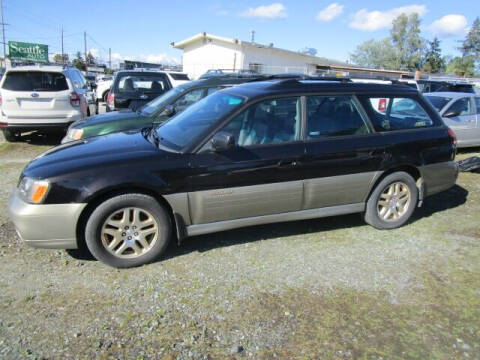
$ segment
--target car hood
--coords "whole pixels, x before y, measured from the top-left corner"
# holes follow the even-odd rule
[[[164,156],[168,156],[170,152],[159,149],[147,139],[141,131],[130,131],[126,132],[116,133],[100,137],[95,137],[71,142],[57,146],[40,155],[30,162],[24,170],[24,175],[35,178],[47,178],[69,173],[72,173],[95,167],[107,169],[115,166],[128,164],[131,161],[140,161],[155,156],[159,161]]]
[[[70,128],[80,129],[85,127],[113,122],[117,122],[123,120],[131,119],[135,119],[139,118],[143,116],[136,112],[129,110],[124,110],[122,111],[116,111],[98,115],[90,117],[87,119],[78,121],[72,124]]]

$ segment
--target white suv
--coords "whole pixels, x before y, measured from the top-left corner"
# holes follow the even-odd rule
[[[84,77],[77,68],[66,68],[59,66],[25,66],[8,69],[0,82],[0,104],[1,108],[0,127],[7,141],[16,141],[22,132],[37,130],[66,130],[71,123],[86,118],[87,108],[86,94],[88,90]]]
[[[114,76],[112,75],[103,75],[99,77],[97,77],[96,98],[97,104],[99,103],[97,102],[107,102],[107,99],[108,93],[113,83]]]

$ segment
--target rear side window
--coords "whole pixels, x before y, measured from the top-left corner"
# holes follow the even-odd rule
[[[445,113],[453,112],[456,114],[458,114],[454,116],[461,116],[470,115],[474,114],[473,107],[473,105],[469,98],[465,97],[457,100],[447,109]]]
[[[125,75],[120,78],[118,84],[118,93],[151,93],[160,94],[164,92],[170,88],[167,84],[164,75],[140,75]]]
[[[5,75],[5,80],[2,88],[6,90],[19,91],[51,92],[69,90],[65,76],[61,73],[36,71],[17,71],[15,72],[10,72]]]
[[[360,113],[357,108],[356,104],[351,96],[309,96],[307,99],[307,137],[310,139],[330,137],[356,135],[369,134],[369,130]]]
[[[175,80],[184,80],[188,81],[191,79],[189,79],[187,74],[170,73],[169,75]]]
[[[360,97],[363,104],[369,116],[374,127],[377,132],[386,132],[390,131],[430,127],[435,124],[427,112],[417,100],[413,98],[403,97],[388,98],[378,97]]]
[[[428,95],[430,96],[425,96],[425,97],[432,105],[436,110],[440,112],[447,103],[451,101],[452,98],[451,97],[447,97]]]
[[[199,88],[191,91],[185,94],[178,99],[177,99],[173,105],[175,108],[177,113],[178,112],[182,111],[186,108],[202,99],[204,94],[204,90],[203,88]]]

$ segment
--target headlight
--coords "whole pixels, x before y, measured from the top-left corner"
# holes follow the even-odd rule
[[[19,193],[23,200],[30,203],[38,204],[43,202],[47,194],[50,187],[50,183],[45,180],[36,180],[26,177],[24,177],[20,182],[18,186]]]
[[[83,129],[78,129],[73,128],[69,129],[66,135],[66,137],[67,139],[72,141],[81,139],[83,135]]]

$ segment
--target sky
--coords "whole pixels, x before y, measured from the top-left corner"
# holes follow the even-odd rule
[[[475,6],[476,0],[431,0],[419,1],[337,0],[333,1],[317,0],[252,1],[188,0],[165,1],[141,0],[83,0],[79,1],[51,0],[3,0],[6,42],[10,40],[48,44],[50,54],[61,53],[61,29],[64,29],[64,51],[72,56],[78,51],[84,52],[83,32],[87,31],[87,49],[95,56],[104,61],[108,59],[108,48],[112,50],[112,62],[117,63],[125,58],[152,62],[181,63],[182,50],[172,49],[170,44],[202,32],[249,41],[253,29],[255,33],[255,42],[295,51],[308,47],[316,49],[319,56],[342,61],[347,61],[358,45],[369,39],[380,39],[388,36],[392,20],[400,14],[416,12],[420,15],[422,23],[422,36],[429,40],[436,36],[441,40],[443,55],[459,56],[458,47],[475,18],[480,15],[480,6]]]

